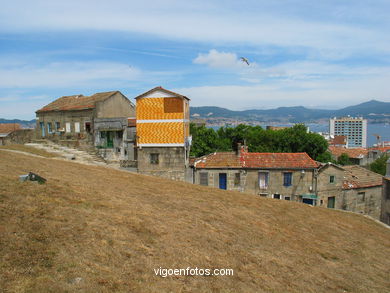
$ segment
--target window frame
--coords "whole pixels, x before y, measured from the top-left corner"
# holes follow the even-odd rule
[[[154,165],[158,165],[159,163],[159,153],[150,153],[150,164]]]
[[[199,172],[199,184],[203,186],[209,186],[209,177],[208,172]]]
[[[268,189],[269,185],[269,171],[259,171],[258,174],[258,185],[259,189]],[[265,178],[264,182],[264,186],[260,185],[260,178],[261,178],[260,174],[264,174],[265,175],[264,180]]]
[[[293,173],[291,172],[283,172],[283,186],[285,187],[289,187],[293,185]]]

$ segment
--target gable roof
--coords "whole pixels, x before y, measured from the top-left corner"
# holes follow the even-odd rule
[[[13,132],[13,131],[21,129],[21,125],[17,123],[1,123],[0,126],[0,133],[3,134],[7,134]]]
[[[37,113],[53,111],[61,111],[78,110],[82,110],[91,109],[95,108],[97,102],[105,100],[117,93],[121,93],[118,91],[112,91],[108,92],[97,93],[91,96],[75,95],[69,96],[65,96],[61,97],[40,109],[35,112]]]
[[[340,156],[344,153],[346,153],[350,158],[359,159],[360,159],[368,155],[368,150],[365,148],[347,148],[332,146],[327,147],[332,154],[332,155],[338,158]]]
[[[142,98],[154,92],[155,91],[161,91],[171,95],[176,96],[174,97],[184,98],[188,100],[190,100],[189,98],[183,95],[176,93],[172,91],[170,91],[160,86],[158,86],[136,97],[135,98],[135,99]]]
[[[383,176],[364,168],[357,165],[352,165],[348,166],[342,166],[345,171],[344,176],[343,189],[348,189],[365,188],[369,187],[382,186],[382,180]]]
[[[234,152],[217,152],[195,159],[194,166],[196,168],[245,168],[268,169],[313,169],[319,166],[317,162],[312,159],[305,153],[250,153],[242,150],[239,156]]]

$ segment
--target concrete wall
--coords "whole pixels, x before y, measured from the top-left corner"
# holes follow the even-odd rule
[[[181,147],[143,147],[137,149],[138,169],[139,173],[163,177],[168,178],[173,180],[186,181],[185,154],[185,148]],[[152,164],[150,158],[152,154],[159,154],[159,160],[158,164]]]
[[[376,187],[351,189],[343,191],[342,200],[342,209],[362,214],[368,215],[376,219],[380,220],[381,208],[382,190],[382,186],[378,186]]]
[[[97,118],[113,118],[124,117],[126,118],[131,117],[135,117],[135,108],[134,104],[129,101],[125,96],[118,92],[118,93],[103,101],[96,103],[96,107],[95,109]]]

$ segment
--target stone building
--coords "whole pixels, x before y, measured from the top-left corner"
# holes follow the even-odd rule
[[[237,152],[217,152],[195,159],[193,166],[194,179],[194,183],[222,189],[235,190],[272,198],[297,201],[313,205],[316,205],[317,197],[315,193],[315,177],[318,167],[318,163],[313,160],[305,153],[249,153],[246,147],[240,145]]]
[[[323,207],[341,209],[342,207],[342,193],[344,181],[344,176],[345,170],[341,167],[335,164],[331,163],[321,164],[317,171],[316,186],[316,192],[319,200],[318,205]]]
[[[383,179],[383,189],[381,203],[381,213],[380,220],[388,225],[390,225],[390,158],[387,162],[386,169],[386,175]]]
[[[36,112],[37,118],[37,138],[53,140],[57,142],[82,147],[95,146],[105,152],[100,152],[108,159],[113,160],[126,159],[129,149],[134,148],[134,137],[130,144],[126,141],[126,137],[128,122],[128,118],[135,118],[135,107],[133,103],[119,91],[109,92],[97,93],[91,96],[76,95],[62,97],[45,106]]]
[[[165,89],[161,87],[156,87],[136,97],[136,115],[138,172],[140,173],[159,176],[175,180],[185,181],[191,181],[191,173],[189,167],[189,152],[191,143],[191,139],[189,131],[189,99],[184,96]]]
[[[348,148],[336,146],[329,146],[328,150],[329,150],[332,155],[332,159],[336,160],[343,154],[347,154],[352,164],[365,166],[373,161],[369,158],[368,153],[368,149],[364,148]]]
[[[341,200],[341,209],[368,215],[378,220],[380,219],[383,182],[383,176],[356,165],[349,166],[342,166],[345,171],[344,175],[343,190]]]

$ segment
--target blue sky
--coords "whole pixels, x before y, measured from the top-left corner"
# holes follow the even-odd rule
[[[34,111],[60,96],[78,94],[88,95],[102,91],[119,90],[131,99],[155,86],[161,86],[188,96],[192,106],[215,105],[237,110],[253,108],[266,109],[282,106],[304,105],[308,107],[339,108],[373,99],[390,102],[390,17],[390,1],[298,1],[211,1],[155,1],[95,0],[41,1],[12,0],[2,1],[0,13],[0,118],[35,119]],[[242,55],[250,61],[249,66],[239,60]]]

